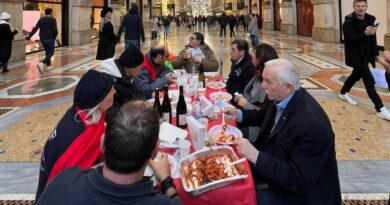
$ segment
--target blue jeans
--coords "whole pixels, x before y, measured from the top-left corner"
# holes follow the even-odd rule
[[[164,36],[168,37],[166,36],[168,36],[169,28],[170,27],[163,27],[164,29]]]
[[[254,47],[259,43],[259,37],[251,34],[250,36],[253,48]]]
[[[256,199],[257,205],[271,205],[271,203],[269,199],[268,190],[269,189],[263,189],[259,191],[256,191]]]
[[[139,48],[140,48],[140,41],[138,40],[130,40],[126,39],[125,42],[125,48],[129,47],[131,45],[135,46]]]
[[[54,51],[55,41],[54,39],[41,39],[41,43],[45,51],[45,57],[42,61],[42,63],[46,64],[47,66],[51,66],[51,62],[50,60],[53,55],[54,55]]]

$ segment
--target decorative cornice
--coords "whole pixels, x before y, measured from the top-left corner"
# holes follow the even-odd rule
[[[311,0],[311,2],[313,5],[318,4],[334,4],[335,2],[335,0]]]

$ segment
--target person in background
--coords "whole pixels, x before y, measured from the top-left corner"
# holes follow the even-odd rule
[[[376,58],[379,54],[376,36],[377,26],[374,26],[376,17],[366,13],[367,9],[367,0],[353,0],[353,6],[354,12],[353,12],[345,17],[345,21],[343,25],[343,32],[345,40],[345,57],[346,65],[351,66],[353,70],[350,76],[346,80],[339,94],[339,98],[347,102],[352,105],[357,105],[357,102],[352,99],[348,94],[356,82],[362,79],[369,97],[374,104],[377,113],[377,117],[387,120],[390,120],[390,112],[387,110],[375,89],[375,82],[371,72],[370,71],[368,66],[369,62],[374,68]]]
[[[105,161],[102,166],[98,166],[97,168],[84,170],[77,167],[73,167],[65,170],[54,179],[48,186],[36,205],[83,205],[87,204],[106,205],[121,205],[125,204],[140,205],[152,204],[169,205],[180,205],[181,201],[176,191],[176,188],[171,177],[169,161],[166,154],[158,154],[159,144],[159,139],[158,139],[160,126],[158,113],[153,107],[146,102],[142,101],[133,101],[123,105],[117,113],[108,121],[105,136],[102,140],[101,145]],[[157,178],[162,181],[161,186],[161,192],[154,189],[152,180],[148,177],[144,177],[144,173],[148,163],[152,167]],[[159,157],[159,160],[153,160]]]
[[[384,51],[384,56],[379,58],[378,61],[383,67],[384,65],[384,67],[386,71],[385,76],[388,86],[388,90],[390,91],[390,52],[388,51]]]
[[[252,46],[254,47],[259,43],[259,39],[260,31],[258,25],[258,20],[256,15],[252,13],[251,17],[251,21],[249,22],[248,31],[250,33],[251,43],[252,41]]]
[[[194,71],[198,73],[198,69],[202,64],[204,72],[213,72],[218,71],[218,62],[215,57],[215,55],[211,48],[204,42],[204,35],[199,32],[195,32],[190,35],[188,44],[185,47],[177,56],[173,63],[175,69],[180,69],[184,67],[187,73],[193,72],[193,66],[196,70]]]
[[[52,15],[52,9],[50,8],[46,8],[45,11],[45,16],[41,18],[40,19],[27,38],[27,40],[30,40],[33,35],[38,31],[38,28],[40,30],[39,34],[41,43],[45,51],[45,57],[41,62],[37,64],[38,71],[42,74],[45,70],[52,70],[51,63],[51,58],[54,54],[55,40],[58,34],[57,24],[56,20]]]
[[[221,16],[219,17],[220,31],[220,35],[218,36],[222,37],[222,32],[223,34],[223,35],[226,39],[226,26],[228,22],[228,18],[224,12],[223,12]]]
[[[156,89],[163,90],[164,86],[169,84],[172,79],[172,74],[169,69],[164,65],[168,57],[169,52],[166,46],[161,45],[157,44],[150,49],[144,56],[144,62],[142,68],[136,77],[134,78],[133,85],[139,93],[143,93],[144,97],[147,99],[151,98],[153,93]]]
[[[164,32],[164,39],[167,39],[168,37],[169,30],[171,22],[169,18],[166,16],[164,16],[162,20],[163,24]]]
[[[234,27],[236,26],[237,21],[236,17],[232,14],[231,14],[228,19],[230,33],[230,37],[234,37],[236,36],[234,31]]]
[[[233,96],[236,92],[240,94],[244,93],[244,89],[248,83],[253,77],[255,74],[254,66],[252,62],[252,57],[249,53],[249,47],[247,41],[240,39],[235,39],[231,44],[231,56],[232,64],[230,73],[226,84],[227,92]],[[236,105],[235,101],[233,99],[231,104]]]
[[[100,15],[101,19],[99,27],[99,40],[96,58],[98,60],[104,60],[113,57],[115,52],[115,46],[118,40],[117,39],[115,33],[114,35],[114,30],[113,26],[111,22],[112,14],[113,11],[111,7],[106,7],[101,10],[101,14]]]
[[[235,143],[238,153],[248,159],[251,164],[256,185],[260,179],[265,184],[261,187],[256,186],[257,204],[264,205],[303,205],[326,204],[338,205],[342,203],[335,148],[335,136],[329,118],[320,105],[304,88],[300,88],[299,76],[293,65],[285,59],[274,59],[266,63],[263,72],[262,88],[267,92],[267,100],[261,110],[237,110],[231,107],[225,107],[225,119],[237,121],[246,126],[259,126],[260,130],[256,138],[236,138]]]
[[[261,87],[262,79],[263,81],[262,74],[264,69],[265,63],[271,60],[279,58],[278,57],[277,53],[273,47],[267,44],[260,44],[256,46],[255,55],[252,59],[252,63],[254,64],[255,70],[255,74],[251,80],[247,84],[242,95],[243,96],[235,96],[234,100],[240,109],[245,110],[252,110],[257,109],[255,110],[261,109],[265,102],[266,98],[266,94],[265,90]],[[248,136],[248,138],[256,137],[259,131],[259,127],[253,126],[250,127],[246,126],[239,126],[244,136]]]
[[[157,16],[155,15],[153,15],[151,19],[151,34],[152,32],[151,40],[153,40],[157,39],[157,35],[158,35],[157,33],[159,28],[158,27],[158,23],[159,21]]]
[[[129,101],[139,99],[144,99],[143,94],[138,92],[137,91],[132,84],[135,77],[141,69],[144,61],[144,57],[142,53],[138,47],[130,44],[120,56],[119,58],[111,58],[106,60],[101,63],[100,70],[102,73],[106,73],[115,78],[114,88],[116,91],[114,98],[113,106],[109,109],[107,115],[108,120],[112,115],[115,112],[124,104]]]
[[[12,31],[11,26],[9,22],[11,18],[11,16],[6,12],[1,12],[0,15],[0,71],[1,69],[3,74],[9,71],[8,68],[8,62],[11,56],[12,52],[12,41],[14,37],[18,32],[16,29]]]
[[[38,186],[35,201],[38,201],[42,193],[51,180],[66,168],[73,166],[77,166],[83,168],[90,168],[101,158],[100,142],[105,130],[105,119],[106,111],[113,105],[113,96],[116,92],[113,88],[114,80],[111,76],[104,74],[94,70],[89,70],[80,80],[76,87],[74,94],[73,104],[64,115],[48,138],[42,154],[41,161]]]
[[[131,3],[131,7],[128,13],[124,16],[119,29],[118,32],[117,37],[118,41],[120,41],[123,30],[125,30],[125,48],[130,47],[128,46],[133,45],[139,48],[140,48],[141,44],[140,40],[141,40],[143,45],[145,41],[144,28],[142,18],[139,14],[138,7],[136,3]]]

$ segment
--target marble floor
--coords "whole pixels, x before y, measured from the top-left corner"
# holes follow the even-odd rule
[[[377,118],[375,114],[375,110],[365,91],[364,86],[361,82],[357,83],[350,93],[352,97],[358,101],[359,106],[352,106],[338,99],[337,94],[351,70],[344,62],[343,45],[317,42],[310,38],[293,35],[287,35],[271,31],[262,31],[261,42],[269,44],[275,47],[281,57],[289,60],[296,66],[301,78],[301,84],[317,99],[329,116],[336,136],[336,149],[343,196],[349,199],[360,198],[351,193],[366,194],[367,198],[372,197],[379,200],[388,199],[390,188],[390,122]],[[74,88],[81,76],[89,69],[99,69],[100,61],[95,60],[97,44],[95,40],[92,44],[74,47],[63,47],[57,48],[53,57],[53,63],[54,69],[41,75],[35,66],[43,56],[42,52],[27,55],[26,61],[14,63],[9,66],[10,72],[0,75],[0,200],[7,196],[31,196],[35,191],[37,182],[38,162],[46,139],[67,108],[71,105]],[[233,39],[229,37],[221,39],[217,28],[196,30],[205,33],[206,43],[210,45],[221,65],[220,73],[225,77],[229,74],[230,66],[230,45]],[[171,53],[177,54],[188,40],[190,32],[184,28],[177,28],[173,26],[170,31],[168,39],[159,38],[159,42],[167,45]],[[379,93],[386,106],[390,109],[390,93],[387,89],[377,88]],[[116,57],[123,51],[124,44],[119,44],[116,49]],[[152,43],[148,34],[147,41],[142,50],[146,51]],[[243,38],[245,34],[241,27],[236,37]]]

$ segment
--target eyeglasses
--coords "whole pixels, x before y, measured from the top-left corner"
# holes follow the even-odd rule
[[[189,39],[191,40],[195,40],[196,38],[192,36],[190,36]]]

